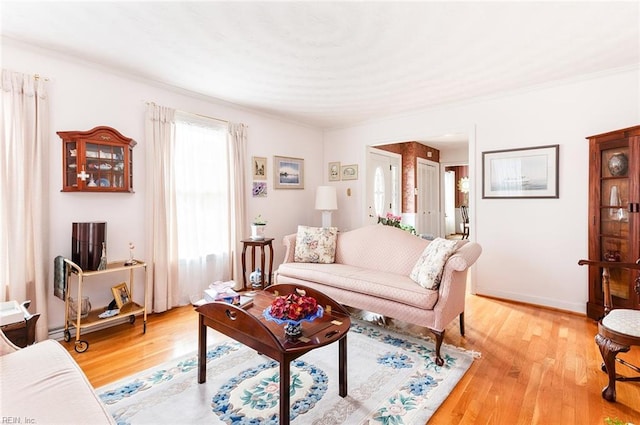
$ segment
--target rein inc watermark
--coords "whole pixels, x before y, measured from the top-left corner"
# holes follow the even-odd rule
[[[35,418],[26,417],[10,416],[3,416],[1,417],[0,418],[0,424],[35,424],[37,423],[35,419]]]

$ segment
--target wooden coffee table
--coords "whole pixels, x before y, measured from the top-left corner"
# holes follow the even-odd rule
[[[280,376],[280,424],[290,424],[290,362],[295,359],[314,349],[339,341],[339,395],[344,398],[347,394],[347,336],[350,326],[349,313],[336,301],[316,290],[301,285],[277,284],[255,293],[253,304],[244,309],[223,302],[214,302],[202,305],[196,309],[199,315],[198,382],[203,384],[206,380],[207,327],[212,328],[279,362]],[[302,324],[302,337],[294,341],[286,339],[284,332],[284,325],[279,325],[264,318],[262,314],[276,296],[292,293],[298,289],[304,290],[307,296],[313,296],[325,310],[323,317]]]

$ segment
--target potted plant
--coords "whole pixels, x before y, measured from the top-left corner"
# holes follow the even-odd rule
[[[387,213],[385,217],[378,216],[378,223],[382,223],[383,225],[387,225],[393,227],[399,228],[412,234],[417,235],[415,228],[413,226],[407,225],[401,223],[402,217],[400,216],[396,216],[391,213]]]
[[[267,222],[259,214],[253,221],[251,225],[251,240],[264,240],[265,238],[264,233]]]

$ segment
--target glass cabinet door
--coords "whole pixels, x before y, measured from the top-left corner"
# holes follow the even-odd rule
[[[124,175],[124,148],[121,146],[115,146],[104,144],[86,143],[85,148],[86,170],[89,175],[88,187],[119,188],[124,188],[124,184],[125,180]]]
[[[635,262],[636,258],[631,258],[629,224],[629,147],[607,149],[601,150],[601,172],[600,251],[601,261],[618,262]],[[631,272],[627,269],[618,269],[613,266],[610,270],[610,283],[612,296],[627,300],[630,296],[630,286]]]
[[[81,171],[78,166],[78,149],[76,141],[70,141],[63,144],[63,154],[65,159],[64,163],[65,165],[63,186],[73,187],[77,187],[77,183],[78,175]]]

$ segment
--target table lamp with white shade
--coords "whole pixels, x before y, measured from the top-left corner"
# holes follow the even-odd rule
[[[337,194],[335,186],[318,186],[316,193],[315,210],[322,210],[322,227],[331,227],[331,215],[333,210],[337,210]]]

